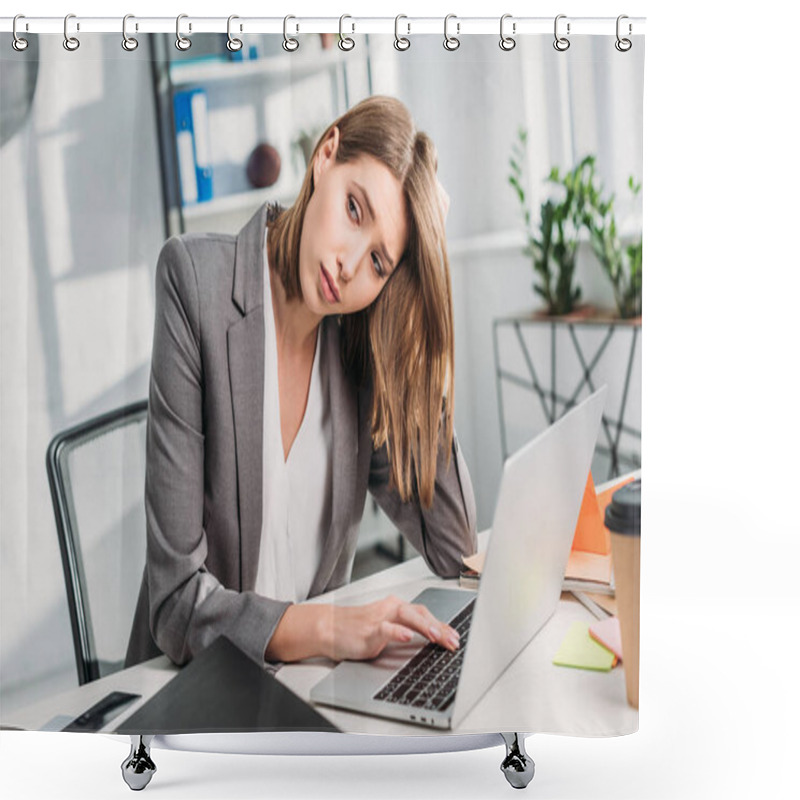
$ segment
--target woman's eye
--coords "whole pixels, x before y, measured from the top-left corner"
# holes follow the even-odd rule
[[[373,253],[372,255],[373,263],[376,273],[380,278],[383,278],[385,273],[381,262],[377,255]]]
[[[352,197],[353,196],[348,196],[348,210],[350,213],[351,218],[355,221],[358,221],[358,209]]]

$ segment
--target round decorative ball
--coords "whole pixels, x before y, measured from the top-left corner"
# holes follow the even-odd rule
[[[280,174],[281,164],[280,154],[274,147],[266,143],[261,143],[254,148],[249,157],[246,169],[246,174],[249,182],[255,188],[265,188],[271,186],[277,181]]]

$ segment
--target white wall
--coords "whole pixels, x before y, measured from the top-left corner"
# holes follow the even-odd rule
[[[4,709],[37,695],[77,683],[61,561],[45,469],[45,450],[54,433],[103,411],[146,396],[153,317],[153,275],[163,229],[149,55],[146,44],[134,53],[124,53],[115,34],[84,36],[78,54],[66,53],[59,37],[41,37],[41,62],[30,121],[0,150],[0,320],[2,473],[0,477],[0,569],[2,573],[0,681]],[[11,47],[3,49],[2,59],[15,57]]]

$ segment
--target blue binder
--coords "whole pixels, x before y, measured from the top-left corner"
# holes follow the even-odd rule
[[[176,136],[176,146],[180,178],[182,204],[187,205],[210,200],[213,196],[212,169],[210,159],[210,153],[208,123],[207,96],[205,90],[198,88],[190,90],[177,92],[174,96],[174,109]]]

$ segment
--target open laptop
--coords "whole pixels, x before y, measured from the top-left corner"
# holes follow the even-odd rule
[[[455,728],[553,614],[557,605],[600,423],[606,391],[604,386],[505,461],[492,529],[478,592],[452,588],[427,588],[411,602],[424,604],[434,615],[460,631],[461,647],[453,653],[416,635],[409,644],[390,644],[376,660],[342,662],[310,690],[312,702],[438,728]]]

